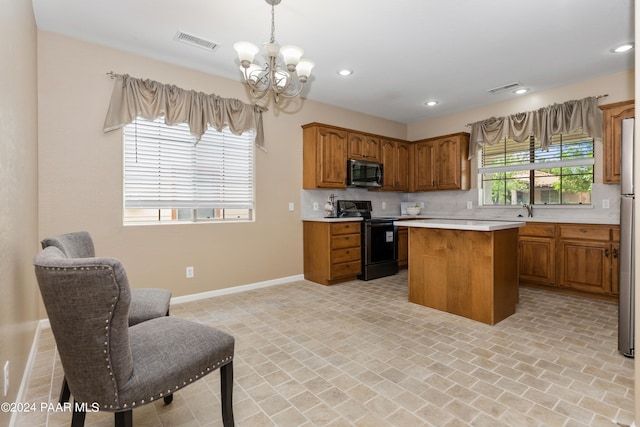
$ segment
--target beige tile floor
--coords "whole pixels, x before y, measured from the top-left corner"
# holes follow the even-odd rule
[[[604,426],[629,425],[633,417],[633,361],[617,354],[617,305],[522,287],[517,313],[493,327],[407,302],[406,271],[396,276],[366,282],[356,281],[328,287],[302,281],[172,306],[172,315],[190,319],[225,330],[236,337],[234,412],[237,426],[567,426]],[[134,426],[220,426],[219,376],[218,371],[176,393],[173,404],[165,406],[160,401],[134,410]],[[62,373],[51,332],[44,329],[26,393],[26,401],[38,404],[56,402]],[[70,412],[38,411],[18,416],[17,426],[69,426]],[[112,414],[88,413],[86,426],[112,426]]]

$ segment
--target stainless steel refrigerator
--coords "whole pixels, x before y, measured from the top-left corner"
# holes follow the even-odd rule
[[[634,296],[635,292],[634,285],[634,244],[633,240],[634,228],[634,133],[634,118],[622,120],[621,163],[621,178],[620,235],[619,308],[619,329],[618,350],[625,356],[634,358]]]

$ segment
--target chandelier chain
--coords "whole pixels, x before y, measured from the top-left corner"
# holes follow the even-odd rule
[[[275,43],[275,35],[274,37],[275,29],[275,8],[274,3],[271,3],[271,34],[270,43]]]

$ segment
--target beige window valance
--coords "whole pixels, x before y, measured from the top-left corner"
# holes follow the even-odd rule
[[[494,117],[471,124],[471,134],[469,152],[469,159],[473,158],[483,145],[493,145],[507,137],[513,139],[518,142],[522,142],[532,135],[539,139],[542,150],[547,150],[551,142],[552,135],[569,133],[581,129],[583,133],[587,134],[597,140],[602,140],[602,112],[598,106],[596,97],[588,97],[580,100],[573,100],[560,104],[555,104],[529,112],[515,114],[503,117]]]
[[[152,121],[163,116],[167,125],[187,123],[193,136],[199,140],[209,125],[219,131],[227,124],[234,135],[249,130],[256,130],[255,145],[264,150],[264,138],[262,114],[265,109],[259,106],[246,104],[237,99],[222,98],[216,95],[182,89],[173,85],[163,84],[152,80],[133,78],[128,75],[110,74],[116,79],[103,129],[106,132],[118,129],[133,121],[138,116]]]

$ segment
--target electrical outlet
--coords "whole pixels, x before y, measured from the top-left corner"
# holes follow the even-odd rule
[[[3,374],[3,395],[5,398],[8,394],[9,390],[9,382],[10,378],[9,369],[9,361],[7,360],[4,365]]]
[[[608,199],[603,199],[602,202],[602,208],[607,209],[611,208],[610,207],[610,204]]]
[[[186,268],[186,278],[193,278],[194,276],[194,268],[193,266],[189,266],[187,267]]]
[[[314,202],[313,205],[313,209],[314,211],[318,211],[319,207],[318,202]]]
[[[295,207],[294,202],[289,202],[289,211],[293,212],[295,209]]]
[[[467,201],[467,209],[472,209],[473,207],[473,202],[471,201]]]

